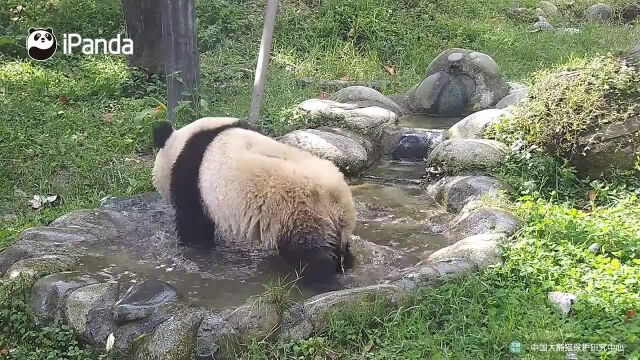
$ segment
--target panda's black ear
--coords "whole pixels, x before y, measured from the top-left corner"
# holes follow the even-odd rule
[[[34,32],[36,29],[32,27],[28,29],[28,33],[30,34]]]
[[[52,28],[49,27],[44,30],[50,33],[53,34],[53,32]]]

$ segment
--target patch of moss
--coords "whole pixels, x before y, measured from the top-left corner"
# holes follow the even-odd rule
[[[537,74],[525,102],[515,109],[512,115],[505,117],[497,124],[487,130],[487,137],[509,144],[522,140],[529,144],[539,146],[557,155],[566,155],[576,152],[580,136],[591,130],[599,128],[604,125],[621,121],[640,115],[640,71],[633,66],[609,55],[586,60],[575,60],[553,71],[544,71]]]

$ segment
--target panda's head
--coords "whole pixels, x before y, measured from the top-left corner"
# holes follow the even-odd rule
[[[29,54],[33,59],[41,61],[49,59],[55,53],[57,45],[55,36],[51,28],[42,29],[44,28],[30,28],[27,40],[27,49]]]

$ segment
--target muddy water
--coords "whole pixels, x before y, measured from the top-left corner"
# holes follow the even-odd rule
[[[104,209],[119,214],[110,229],[113,233],[101,241],[83,243],[80,271],[99,273],[110,281],[128,286],[147,279],[159,279],[172,285],[188,303],[220,309],[244,303],[250,297],[264,293],[266,284],[285,278],[292,279],[291,270],[274,252],[235,249],[220,245],[210,249],[194,248],[178,245],[173,228],[173,213],[170,207],[156,196],[125,199]],[[364,178],[352,183],[351,188],[359,213],[359,220],[354,234],[363,240],[354,239],[353,248],[361,260],[352,271],[330,284],[301,285],[290,294],[295,299],[303,299],[322,292],[343,288],[373,284],[401,268],[415,264],[427,253],[448,245],[444,238],[423,233],[423,220],[437,208],[417,184],[407,180],[417,181],[424,172],[424,164],[417,162],[382,162],[368,172]],[[80,218],[67,220],[67,226],[83,227],[86,221]]]
[[[401,116],[398,121],[398,126],[405,127],[415,128],[436,129],[448,129],[465,117],[453,117],[441,116],[418,114],[414,114],[410,115]]]
[[[426,251],[430,250],[434,251],[448,245],[447,241],[443,236],[428,234],[423,231],[424,227],[423,220],[438,207],[435,203],[429,198],[419,186],[415,185],[391,184],[377,184],[366,183],[352,186],[353,195],[355,200],[377,208],[385,209],[380,216],[369,219],[360,219],[355,234],[362,238],[380,245],[388,246],[410,252],[418,251],[422,254]]]

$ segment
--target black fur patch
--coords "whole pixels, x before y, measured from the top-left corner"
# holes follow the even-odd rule
[[[335,239],[326,234],[318,233],[306,234],[299,231],[294,231],[284,236],[279,242],[279,253],[286,261],[297,269],[303,269],[302,275],[305,283],[315,283],[325,281],[331,281],[334,275],[342,273],[353,266],[353,256],[348,245],[343,249],[340,243],[339,238]]]
[[[173,132],[174,130],[171,123],[167,121],[162,121],[164,122],[159,122],[154,124],[153,129],[153,142],[156,148],[163,148],[166,142]]]
[[[204,130],[194,134],[187,142],[173,165],[170,184],[171,200],[175,209],[175,222],[178,237],[183,244],[198,245],[214,246],[215,222],[207,215],[199,186],[199,174],[205,151],[220,133],[228,129],[239,128],[253,130],[251,126],[243,121],[223,126],[214,129]],[[207,164],[211,167],[216,164]]]

